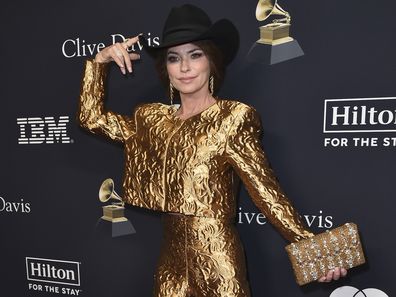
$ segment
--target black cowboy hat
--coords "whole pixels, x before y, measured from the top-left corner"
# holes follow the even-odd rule
[[[238,31],[231,21],[226,19],[222,19],[214,23],[213,24],[208,15],[202,9],[190,4],[186,4],[182,6],[172,8],[165,22],[160,45],[155,47],[149,45],[146,39],[143,35],[139,35],[139,40],[143,45],[145,49],[152,57],[156,57],[160,50],[165,48],[195,41],[202,40],[211,40],[222,51],[225,64],[227,64],[232,61],[237,51],[239,44],[239,36]]]

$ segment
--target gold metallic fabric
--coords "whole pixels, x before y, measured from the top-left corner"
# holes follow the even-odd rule
[[[296,280],[299,285],[303,285],[316,280],[322,276],[326,275],[328,271],[336,267],[351,268],[365,263],[365,259],[358,231],[357,225],[353,223],[347,223],[341,226],[316,235],[308,239],[301,240],[286,246],[286,250],[291,261]]]
[[[246,276],[246,269],[244,251],[236,227],[230,220],[182,215],[165,214],[162,217],[164,229],[164,237],[161,248],[160,256],[154,278],[154,297],[184,297],[188,296],[201,297],[209,296],[214,297],[250,297],[249,285]]]
[[[253,201],[270,222],[277,228],[286,239],[293,242],[313,235],[302,223],[300,217],[282,190],[268,163],[260,143],[261,123],[257,111],[249,105],[233,100],[220,99],[200,113],[184,120],[175,115],[178,106],[159,103],[148,103],[138,105],[130,116],[119,115],[104,109],[103,105],[107,65],[87,60],[81,90],[78,118],[81,125],[93,133],[105,135],[111,139],[125,143],[125,173],[123,185],[124,191],[123,199],[128,204],[164,212],[172,212],[217,219],[233,219],[236,215],[236,204],[235,191],[237,180],[236,174],[240,177]]]

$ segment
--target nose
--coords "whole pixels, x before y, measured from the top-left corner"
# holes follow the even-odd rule
[[[181,72],[186,72],[190,70],[190,64],[188,60],[188,59],[183,58],[181,61],[180,68],[181,66]]]

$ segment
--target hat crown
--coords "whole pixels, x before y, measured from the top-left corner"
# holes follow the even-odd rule
[[[166,20],[163,31],[163,41],[166,41],[171,35],[180,33],[200,35],[206,31],[212,26],[212,22],[207,14],[201,9],[193,5],[189,4],[184,5],[179,7],[173,7]]]
[[[139,39],[143,46],[152,57],[158,57],[162,50],[170,47],[202,40],[210,40],[221,51],[224,63],[227,64],[233,59],[237,51],[239,44],[239,37],[238,30],[232,22],[226,19],[219,20],[213,23],[205,11],[191,4],[186,4],[182,6],[172,8],[164,24],[163,33],[160,45],[156,46],[151,46],[143,35],[139,35]]]

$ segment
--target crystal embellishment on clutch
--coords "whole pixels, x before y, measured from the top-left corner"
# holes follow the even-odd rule
[[[293,268],[297,283],[303,285],[316,280],[327,274],[328,271],[337,267],[341,267],[348,269],[365,263],[365,258],[359,236],[358,232],[357,225],[353,223],[347,223],[337,228],[318,234],[310,238],[299,241],[285,247]]]

